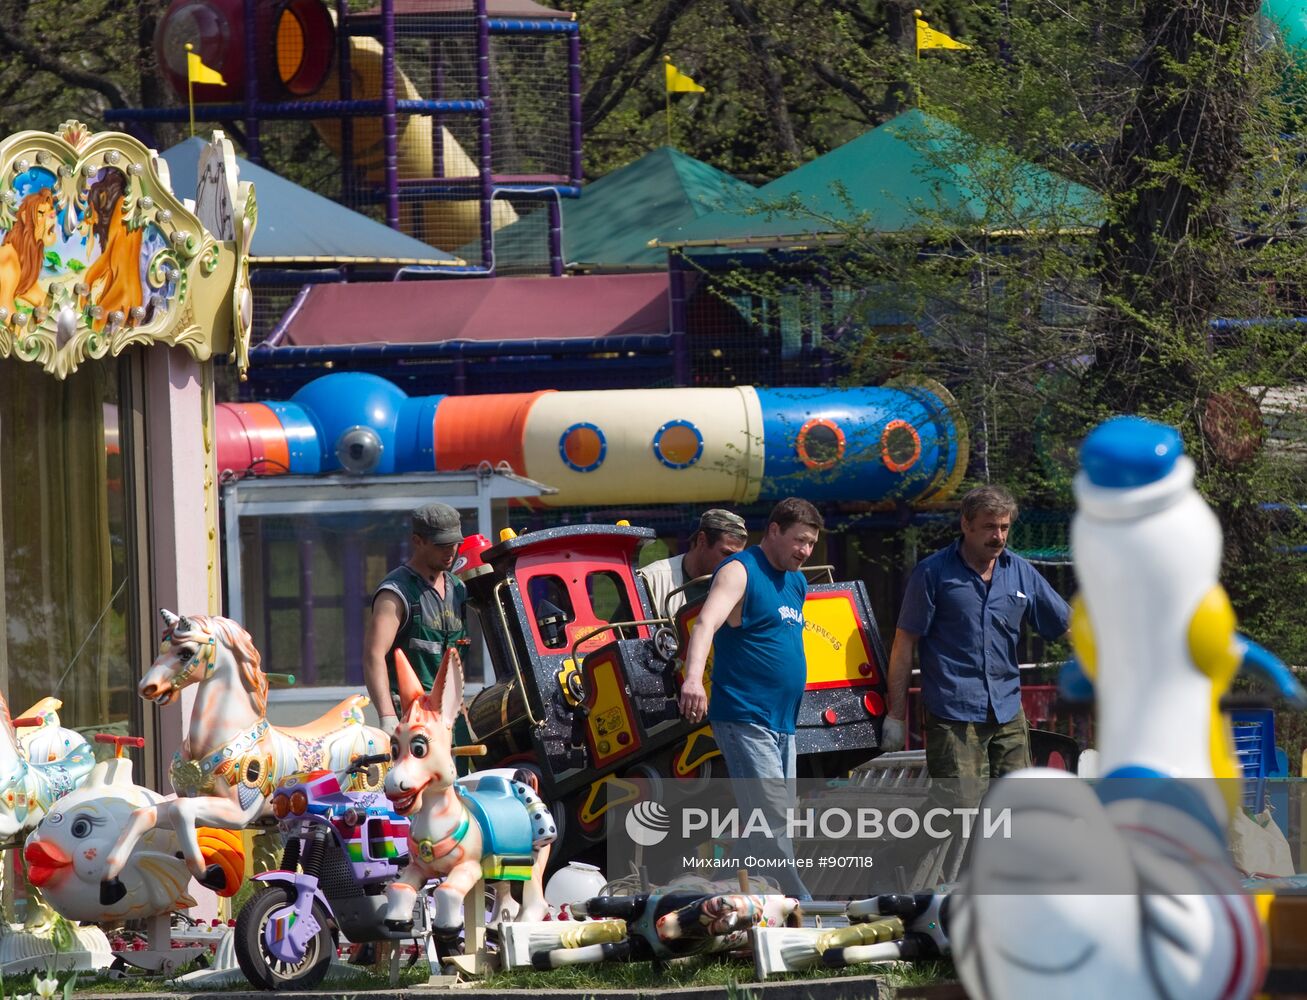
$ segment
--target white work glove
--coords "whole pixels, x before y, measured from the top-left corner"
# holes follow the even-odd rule
[[[397,728],[398,724],[397,716],[382,716],[379,721],[380,727],[387,737],[393,736]]]
[[[906,741],[906,726],[904,720],[887,716],[883,721],[880,744],[880,748],[886,752],[900,751],[904,749]]]

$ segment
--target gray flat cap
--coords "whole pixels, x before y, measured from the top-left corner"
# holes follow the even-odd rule
[[[450,505],[438,502],[432,502],[412,512],[412,532],[435,544],[460,543],[463,539],[460,513]]]

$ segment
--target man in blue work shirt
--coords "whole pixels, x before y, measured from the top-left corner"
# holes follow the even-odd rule
[[[961,502],[961,539],[920,562],[914,569],[907,587],[890,656],[888,709],[881,746],[888,751],[904,747],[907,695],[914,651],[919,652],[927,763],[931,778],[972,779],[980,791],[993,779],[1030,765],[1028,727],[1021,704],[1017,646],[1024,621],[1047,640],[1058,639],[1068,631],[1069,607],[1028,561],[1006,550],[1008,533],[1018,510],[1013,497],[1004,488],[988,485],[970,491]]]

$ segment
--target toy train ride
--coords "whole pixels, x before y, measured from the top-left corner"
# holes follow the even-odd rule
[[[484,766],[513,766],[536,774],[544,800],[551,803],[559,834],[552,863],[561,864],[602,842],[608,809],[655,795],[661,783],[726,777],[710,725],[687,723],[678,712],[679,658],[702,607],[702,597],[683,606],[672,619],[659,615],[637,570],[638,551],[656,536],[652,530],[619,524],[562,526],[507,538],[492,546],[480,535],[465,541],[456,569],[467,585],[469,604],[481,625],[498,681],[478,693],[466,711],[471,740],[489,747]],[[808,680],[796,732],[800,777],[839,776],[872,755],[878,746],[887,697],[887,659],[862,581],[811,583],[804,611]]]

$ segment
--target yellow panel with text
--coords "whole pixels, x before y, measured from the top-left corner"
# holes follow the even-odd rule
[[[808,689],[869,685],[875,683],[879,674],[859,618],[852,591],[837,591],[809,595],[804,606],[805,629],[804,644],[807,663],[807,685]]]
[[[861,624],[852,590],[809,594],[804,607],[805,629],[804,642],[807,665],[807,688],[812,689],[874,685],[880,673]],[[682,618],[680,640],[683,651],[688,645],[688,635],[698,620],[698,609]],[[705,688],[710,690],[712,656],[710,652],[705,673]]]
[[[631,752],[638,745],[630,705],[625,693],[625,684],[614,658],[595,658],[593,654],[586,666],[590,682],[587,686],[587,734],[590,742],[594,765],[601,767]]]

